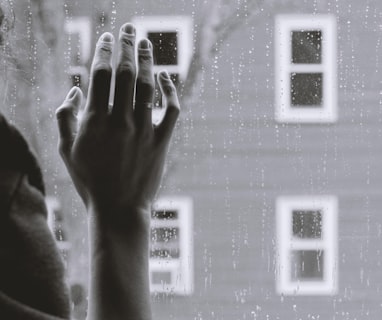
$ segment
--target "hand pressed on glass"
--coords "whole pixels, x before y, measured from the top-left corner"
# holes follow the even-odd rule
[[[88,208],[92,205],[104,207],[113,206],[124,208],[147,207],[153,198],[160,182],[167,148],[179,111],[179,104],[174,85],[165,71],[159,74],[158,81],[168,103],[166,114],[161,124],[156,127],[152,125],[151,115],[152,111],[150,107],[153,101],[154,89],[153,60],[151,43],[146,39],[139,42],[138,55],[138,70],[136,71],[134,51],[135,39],[134,28],[130,23],[121,28],[119,40],[119,56],[116,71],[115,97],[113,105],[109,107],[109,95],[112,73],[111,62],[114,40],[111,34],[107,33],[101,36],[97,44],[91,72],[89,95],[81,121],[77,123],[76,115],[81,103],[82,92],[76,87],[71,90],[63,104],[57,111],[57,115],[60,132],[60,152],[79,193]]]
[[[114,47],[114,39],[110,33],[103,34],[97,43],[90,77],[89,96],[80,121],[76,118],[82,99],[82,94],[79,88],[74,87],[57,111],[57,117],[60,134],[59,150],[74,183],[86,206],[89,216],[91,270],[90,276],[89,319],[151,319],[148,273],[148,262],[151,203],[159,186],[163,171],[164,163],[171,135],[179,113],[179,103],[175,87],[167,72],[161,72],[158,77],[158,83],[167,103],[165,115],[161,123],[154,127],[152,121],[152,106],[154,95],[153,53],[150,41],[145,39],[138,44],[138,68],[136,68],[135,49],[135,27],[130,24],[125,24],[120,31],[118,42],[119,49],[117,66],[115,72],[115,88],[113,104],[109,105],[110,89],[113,72],[112,67],[112,58]]]

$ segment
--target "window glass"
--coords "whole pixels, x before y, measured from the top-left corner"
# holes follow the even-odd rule
[[[322,234],[322,215],[320,210],[315,211],[293,210],[292,214],[293,216],[293,236],[300,238],[314,239],[315,238],[321,238]]]
[[[292,62],[301,64],[306,63],[315,63],[320,64],[322,59],[321,44],[321,30],[313,31],[292,31]]]
[[[151,231],[151,239],[152,243],[151,252],[151,258],[179,258],[180,253],[179,246],[179,228],[153,228]]]
[[[322,73],[291,73],[291,103],[292,107],[307,106],[315,106],[320,107],[322,103],[322,83],[323,77]]]
[[[178,65],[177,50],[177,32],[148,32],[147,36],[153,45],[154,57],[154,63],[157,65]]]
[[[297,250],[291,252],[292,269],[291,270],[291,279],[293,282],[300,281],[323,280],[323,262],[324,256],[322,251],[314,250]]]
[[[81,295],[73,294],[73,319],[85,320],[88,289],[88,230],[85,209],[57,152],[58,133],[54,114],[72,85],[80,86],[86,99],[92,55],[97,40],[103,32],[110,31],[117,39],[120,26],[129,20],[137,27],[137,39],[150,38],[155,50],[155,75],[165,68],[175,81],[180,97],[181,111],[169,149],[162,183],[153,208],[150,239],[150,278],[154,318],[159,319],[238,319],[266,320],[293,319],[378,320],[382,312],[382,249],[382,155],[381,151],[382,131],[382,41],[381,22],[382,0],[248,1],[209,0],[199,1],[49,0],[45,1],[1,1],[0,21],[5,21],[0,30],[0,109],[23,133],[34,150],[43,169],[47,196],[57,208],[49,211],[48,222],[66,260],[68,287],[79,286]],[[156,124],[162,120],[165,103],[157,90],[153,119]]]
[[[171,285],[171,273],[169,272],[153,272],[152,275],[152,283],[155,285],[162,285],[160,286],[167,285]]]

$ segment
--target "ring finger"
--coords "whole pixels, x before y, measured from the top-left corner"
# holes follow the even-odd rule
[[[154,94],[155,83],[153,69],[153,58],[152,45],[150,41],[144,38],[139,44],[138,53],[138,73],[136,85],[136,101],[134,115],[137,127],[137,129],[143,129],[152,128],[152,110]]]

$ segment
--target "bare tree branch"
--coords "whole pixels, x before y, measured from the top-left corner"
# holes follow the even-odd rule
[[[234,32],[250,19],[261,11],[261,6],[264,0],[244,0],[238,3],[227,0],[217,0],[207,5],[200,20],[197,24],[195,47],[195,51],[192,58],[188,75],[181,92],[181,98],[183,102],[191,98],[195,86],[198,82],[201,73],[216,52],[218,52],[222,45],[227,39]]]

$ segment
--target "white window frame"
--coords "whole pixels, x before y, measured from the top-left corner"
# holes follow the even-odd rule
[[[80,63],[84,65],[89,61],[91,53],[91,47],[92,39],[91,37],[92,33],[91,22],[89,17],[83,16],[73,17],[65,21],[64,28],[65,32],[69,35],[74,34],[78,34],[80,41]]]
[[[306,14],[298,15],[280,15],[276,16],[275,23],[275,90],[276,94],[275,101],[275,113],[276,121],[280,122],[301,123],[332,123],[337,121],[337,50],[336,45],[337,33],[336,18],[332,15],[311,15]],[[323,73],[322,92],[322,106],[318,107],[304,106],[295,107],[291,106],[291,82],[290,77],[293,72],[302,73]],[[292,64],[292,44],[291,33],[298,30],[320,30],[323,35],[321,45],[321,64]]]
[[[92,32],[91,25],[91,21],[89,17],[83,16],[73,17],[65,21],[64,30],[69,36],[73,34],[78,34],[80,43],[80,64],[74,66],[70,65],[68,70],[68,74],[72,76],[77,74],[81,76],[83,82],[86,83],[88,76],[88,72],[86,66],[90,58],[91,54]]]
[[[177,16],[136,16],[132,19],[132,23],[136,26],[136,34],[137,42],[146,37],[149,32],[178,32],[177,62],[178,61],[177,65],[154,65],[154,73],[158,73],[165,68],[169,73],[175,73],[179,74],[179,79],[184,80],[187,76],[189,67],[191,62],[193,51],[193,22],[190,16],[175,15]]]
[[[338,288],[338,217],[338,201],[336,196],[283,196],[278,198],[276,202],[277,253],[277,273],[276,289],[278,294],[287,295],[336,295]],[[292,281],[291,276],[291,252],[295,250],[322,250],[324,255],[323,264],[323,280]],[[306,239],[298,238],[293,236],[293,210],[320,210],[322,216],[321,235],[321,239]]]
[[[165,258],[161,259],[155,258],[150,258],[149,264],[150,268],[150,289],[152,293],[171,293],[179,295],[189,295],[193,293],[194,274],[193,273],[193,204],[191,198],[185,197],[162,197],[154,202],[153,207],[154,211],[176,210],[179,218],[175,219],[161,220],[151,219],[151,228],[158,228],[163,227],[168,228],[175,227],[179,228],[179,246],[180,254],[179,258]],[[167,284],[163,283],[159,284],[154,284],[152,280],[154,272],[169,272],[171,275],[171,283]]]

